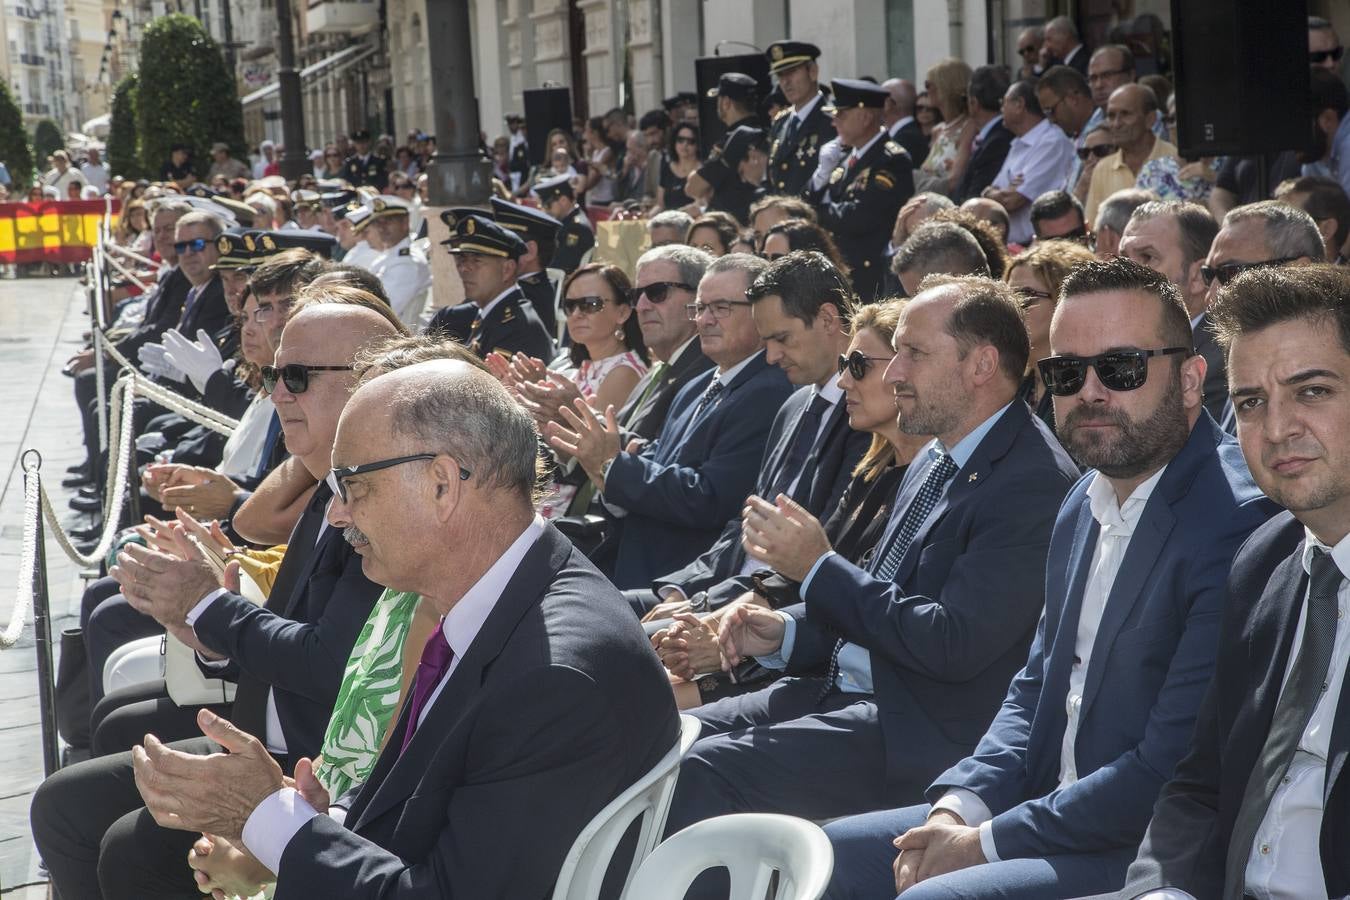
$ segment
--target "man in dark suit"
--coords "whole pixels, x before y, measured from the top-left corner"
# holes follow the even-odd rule
[[[764,341],[766,362],[779,367],[798,390],[785,402],[774,420],[754,488],[754,494],[771,499],[785,493],[818,518],[828,518],[851,478],[853,469],[871,442],[871,434],[850,429],[842,391],[837,384],[838,361],[848,348],[852,293],[846,279],[821,253],[793,253],[772,263],[747,291],[757,332]],[[687,566],[655,579],[651,590],[631,593],[636,608],[644,612],[663,600],[667,616],[677,608],[701,613],[730,602],[751,589],[750,575],[763,566],[747,557],[741,542],[741,517],[738,511],[726,524],[715,544]]]
[[[1207,311],[1211,296],[1210,284],[1206,283],[1202,271],[1219,227],[1209,210],[1197,204],[1177,201],[1152,201],[1135,208],[1122,233],[1119,250],[1120,255],[1153,269],[1166,276],[1179,289],[1192,323],[1193,341],[1196,352],[1205,359],[1204,407],[1216,421],[1221,421],[1228,397],[1227,383],[1223,352],[1209,323]]]
[[[1002,100],[1010,85],[1006,69],[998,66],[980,66],[973,71],[968,87],[967,104],[970,121],[976,129],[973,139],[969,161],[951,196],[952,200],[958,204],[979,195],[991,185],[1001,169],[1010,149],[1014,135],[1003,123],[1001,112]]]
[[[735,514],[753,487],[773,419],[792,389],[781,369],[768,365],[745,292],[768,263],[747,254],[730,254],[713,262],[698,287],[697,300],[688,307],[698,330],[701,349],[717,368],[689,382],[672,401],[669,414],[656,440],[640,448],[623,449],[617,423],[612,417],[599,418],[583,403],[561,410],[569,428],[554,430],[549,443],[556,449],[575,457],[594,483],[609,516],[614,557],[606,572],[621,589],[647,587],[656,577],[690,563],[719,537],[723,524]]]
[[[518,284],[551,337],[558,337],[557,284],[548,277],[545,267],[555,251],[556,242],[562,223],[539,209],[513,203],[494,196],[490,199],[493,219],[498,224],[516,233],[526,245],[526,252],[519,260]]]
[[[802,604],[780,611],[745,604],[728,614],[720,626],[722,650],[731,665],[749,657],[791,675],[761,690],[698,708],[705,732],[684,761],[667,828],[672,832],[704,818],[742,810],[825,818],[917,802],[934,776],[970,752],[998,709],[1010,679],[1026,658],[1044,596],[1046,554],[1057,508],[1079,473],[1049,431],[1016,396],[1030,348],[1015,297],[1005,285],[985,278],[930,279],[925,290],[907,304],[893,341],[897,354],[884,375],[896,391],[901,431],[936,437],[907,469],[887,532],[865,569],[834,555],[817,520],[798,511],[752,498],[745,513],[744,540],[752,556],[801,585]]]
[[[1345,577],[1350,568],[1350,465],[1343,452],[1350,434],[1350,410],[1341,393],[1350,376],[1350,279],[1339,266],[1266,268],[1240,275],[1217,298],[1210,312],[1228,354],[1230,392],[1237,411],[1239,441],[1257,484],[1288,512],[1259,529],[1237,555],[1230,578],[1215,675],[1201,709],[1189,750],[1164,788],[1120,898],[1343,897],[1350,893],[1350,778],[1344,765],[1350,754],[1350,702],[1345,675],[1350,665],[1350,584]]]
[[[344,817],[330,816],[330,798],[303,762],[291,787],[256,739],[217,719],[205,724],[233,752],[205,759],[177,753],[152,740],[136,751],[137,783],[159,822],[238,840],[277,876],[276,898],[398,895],[547,898],[573,840],[594,814],[658,762],[678,740],[678,721],[667,680],[617,591],[558,532],[533,515],[538,436],[530,419],[488,373],[449,361],[419,364],[371,380],[354,395],[343,415],[333,455],[338,496],[330,511],[331,525],[352,535],[370,576],[398,590],[416,591],[444,617],[426,645],[405,707],[367,781],[336,801]]]
[[[1041,60],[1045,68],[1058,64],[1067,65],[1086,76],[1090,57],[1089,52],[1082,42],[1076,24],[1067,16],[1060,16],[1050,20],[1045,26],[1042,53],[1049,58]]]
[[[371,151],[371,136],[368,129],[362,128],[352,132],[351,138],[354,152],[344,161],[342,169],[343,177],[352,187],[371,186],[384,194],[387,184],[389,159],[384,156]]]
[[[929,151],[929,142],[914,116],[917,99],[916,87],[907,79],[895,78],[882,82],[882,88],[887,91],[888,96],[883,109],[883,125],[890,139],[905,149],[915,167],[921,166]]]
[[[298,759],[317,755],[350,651],[380,591],[363,573],[360,558],[338,529],[324,526],[324,511],[332,492],[321,483],[288,541],[289,549],[263,610],[239,595],[237,577],[226,576],[222,586],[201,557],[182,559],[141,547],[124,550],[112,572],[128,601],[200,653],[204,671],[239,682],[232,714],[254,732],[287,773]],[[65,898],[128,898],[181,897],[195,888],[184,864],[193,836],[155,828],[131,782],[131,753],[120,753],[65,768],[43,783],[34,797],[31,814],[34,838],[60,892]],[[355,379],[348,370],[357,351],[398,334],[393,322],[371,308],[320,302],[297,313],[285,326],[275,362],[284,374],[273,392],[288,447],[313,477],[322,479],[330,468],[334,431]],[[206,755],[221,750],[215,741],[199,738],[175,743],[187,752]]]
[[[571,179],[564,174],[537,181],[532,190],[544,212],[561,222],[557,234],[555,248],[548,266],[569,274],[584,263],[595,244],[594,228],[581,206],[577,204]]]
[[[804,41],[780,40],[770,44],[766,51],[771,75],[775,76],[788,106],[773,122],[770,131],[770,158],[766,186],[770,193],[795,196],[804,191],[816,169],[820,148],[835,137],[833,125],[824,108],[828,102],[827,95],[820,89],[818,59],[821,51],[818,46]]]
[[[481,214],[472,213],[456,217],[450,237],[442,242],[453,256],[467,298],[478,308],[462,337],[456,330],[463,325],[456,307],[445,307],[432,318],[427,331],[438,331],[450,337],[464,340],[475,354],[484,358],[492,352],[509,359],[516,351],[547,361],[553,356],[553,340],[517,284],[518,261],[527,249],[520,237]]]
[[[834,79],[831,84],[833,96],[831,112],[839,139],[848,149],[823,185],[813,181],[805,197],[816,205],[820,225],[832,233],[851,270],[854,291],[859,302],[868,303],[876,299],[883,279],[883,254],[901,206],[913,195],[913,162],[901,146],[889,140],[881,125],[882,108],[889,94],[877,85],[864,80]]]
[[[975,752],[938,778],[926,793],[932,804],[857,816],[828,826],[836,851],[833,897],[889,896],[892,886],[919,898],[960,894],[1041,900],[1113,888],[1121,884],[1160,788],[1187,747],[1201,699],[1212,674],[1227,573],[1240,544],[1277,510],[1254,484],[1235,441],[1223,434],[1201,404],[1205,362],[1189,352],[1136,359],[1143,381],[1121,385],[1085,363],[1108,351],[1189,348],[1190,319],[1177,290],[1162,276],[1126,260],[1080,266],[1065,280],[1051,331],[1052,356],[1040,365],[1055,402],[1060,437],[1079,464],[1092,469],[1070,492],[1056,520],[1047,563],[1046,607],[1027,661]]]

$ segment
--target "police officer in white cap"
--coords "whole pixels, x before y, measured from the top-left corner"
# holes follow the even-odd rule
[[[390,195],[379,195],[371,200],[371,215],[364,221],[361,232],[374,232],[378,242],[383,248],[367,267],[381,280],[391,306],[400,319],[411,328],[417,328],[431,288],[430,266],[412,252],[409,228],[409,205],[404,199]]]

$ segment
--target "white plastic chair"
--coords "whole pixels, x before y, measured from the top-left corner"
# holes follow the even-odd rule
[[[104,694],[164,678],[163,655],[161,647],[163,636],[151,636],[134,640],[120,646],[111,653],[105,662],[102,674]]]
[[[771,900],[818,900],[828,885],[833,867],[832,847],[827,836],[818,826],[806,820],[775,814],[734,814],[701,821],[671,836],[643,861],[630,884],[626,896],[646,900],[682,900],[695,877],[707,870],[724,866],[730,871],[730,900],[764,900],[773,872],[779,872],[778,888]]]
[[[693,745],[701,729],[701,721],[690,716],[680,715],[681,732],[677,743],[650,771],[598,813],[576,838],[561,868],[552,900],[594,900],[598,897],[617,845],[632,823],[641,815],[642,819],[636,848],[625,878],[625,885],[631,880],[638,865],[658,843],[664,830],[681,761]]]

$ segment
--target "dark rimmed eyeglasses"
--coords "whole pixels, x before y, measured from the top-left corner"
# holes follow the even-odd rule
[[[1338,46],[1330,50],[1309,52],[1309,60],[1311,65],[1323,65],[1329,60],[1336,61],[1340,61],[1344,53],[1344,47]]]
[[[1294,261],[1301,257],[1283,257],[1263,261],[1240,263],[1228,263],[1213,267],[1206,265],[1202,265],[1200,271],[1205,284],[1209,287],[1216,278],[1221,285],[1226,285],[1244,271],[1252,269],[1270,266],[1277,266]]]
[[[846,355],[838,355],[838,374],[842,375],[846,370],[855,381],[862,381],[875,363],[882,363],[889,364],[894,357],[874,357],[868,356],[858,349]]]
[[[751,302],[747,300],[719,300],[708,303],[697,302],[689,304],[685,307],[688,319],[695,322],[704,312],[710,312],[714,319],[721,320],[728,318],[734,306],[750,306]]]
[[[1076,154],[1081,161],[1086,161],[1091,155],[1101,159],[1117,151],[1118,147],[1115,144],[1105,143],[1092,146],[1087,146],[1076,148]]]
[[[1052,294],[1048,292],[1028,287],[1018,287],[1013,289],[1014,294],[1017,296],[1020,309],[1027,310],[1042,300],[1048,300],[1053,298]]]
[[[344,467],[336,467],[331,470],[327,480],[334,493],[345,505],[348,501],[346,479],[390,468],[410,462],[436,459],[441,454],[431,453],[421,453],[410,455],[395,457],[368,463]],[[459,476],[461,481],[466,481],[473,475],[468,469],[459,466]]]
[[[578,311],[590,314],[599,312],[605,305],[605,298],[598,296],[584,296],[573,298],[567,298],[562,301],[561,308],[566,317]]]
[[[282,383],[291,394],[300,394],[306,392],[309,386],[310,372],[351,371],[351,365],[333,366],[307,365],[294,363],[280,367],[264,366],[260,369],[263,388],[269,394],[273,393],[278,382]]]
[[[682,282],[654,282],[649,284],[635,287],[633,295],[635,301],[645,294],[651,303],[658,304],[665,302],[671,289],[679,289],[689,291],[694,290],[691,286]]]
[[[1101,384],[1111,391],[1124,392],[1136,390],[1144,385],[1148,375],[1149,361],[1152,357],[1182,354],[1189,356],[1193,351],[1190,347],[1169,347],[1155,350],[1131,349],[1116,350],[1090,357],[1054,356],[1039,360],[1038,367],[1047,391],[1054,396],[1068,397],[1077,393],[1084,387],[1088,367],[1094,368]]]
[[[190,253],[201,253],[211,241],[201,238],[191,240],[175,242],[173,245],[175,253],[180,256]]]

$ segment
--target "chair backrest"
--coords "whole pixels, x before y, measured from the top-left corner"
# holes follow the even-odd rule
[[[730,873],[731,890],[729,900],[765,900],[773,872],[779,872],[778,889],[771,900],[819,900],[829,882],[833,866],[832,846],[824,832],[810,821],[777,814],[735,814],[702,821],[680,831],[661,844],[643,861],[628,888],[627,897],[644,900],[682,900],[695,877],[707,870],[724,866]]]
[[[616,847],[632,823],[641,815],[642,819],[636,848],[625,877],[625,885],[631,880],[638,865],[655,847],[663,833],[681,761],[698,737],[702,722],[690,716],[680,715],[681,732],[676,744],[650,771],[598,813],[576,838],[562,866],[552,900],[594,900],[598,897]]]

